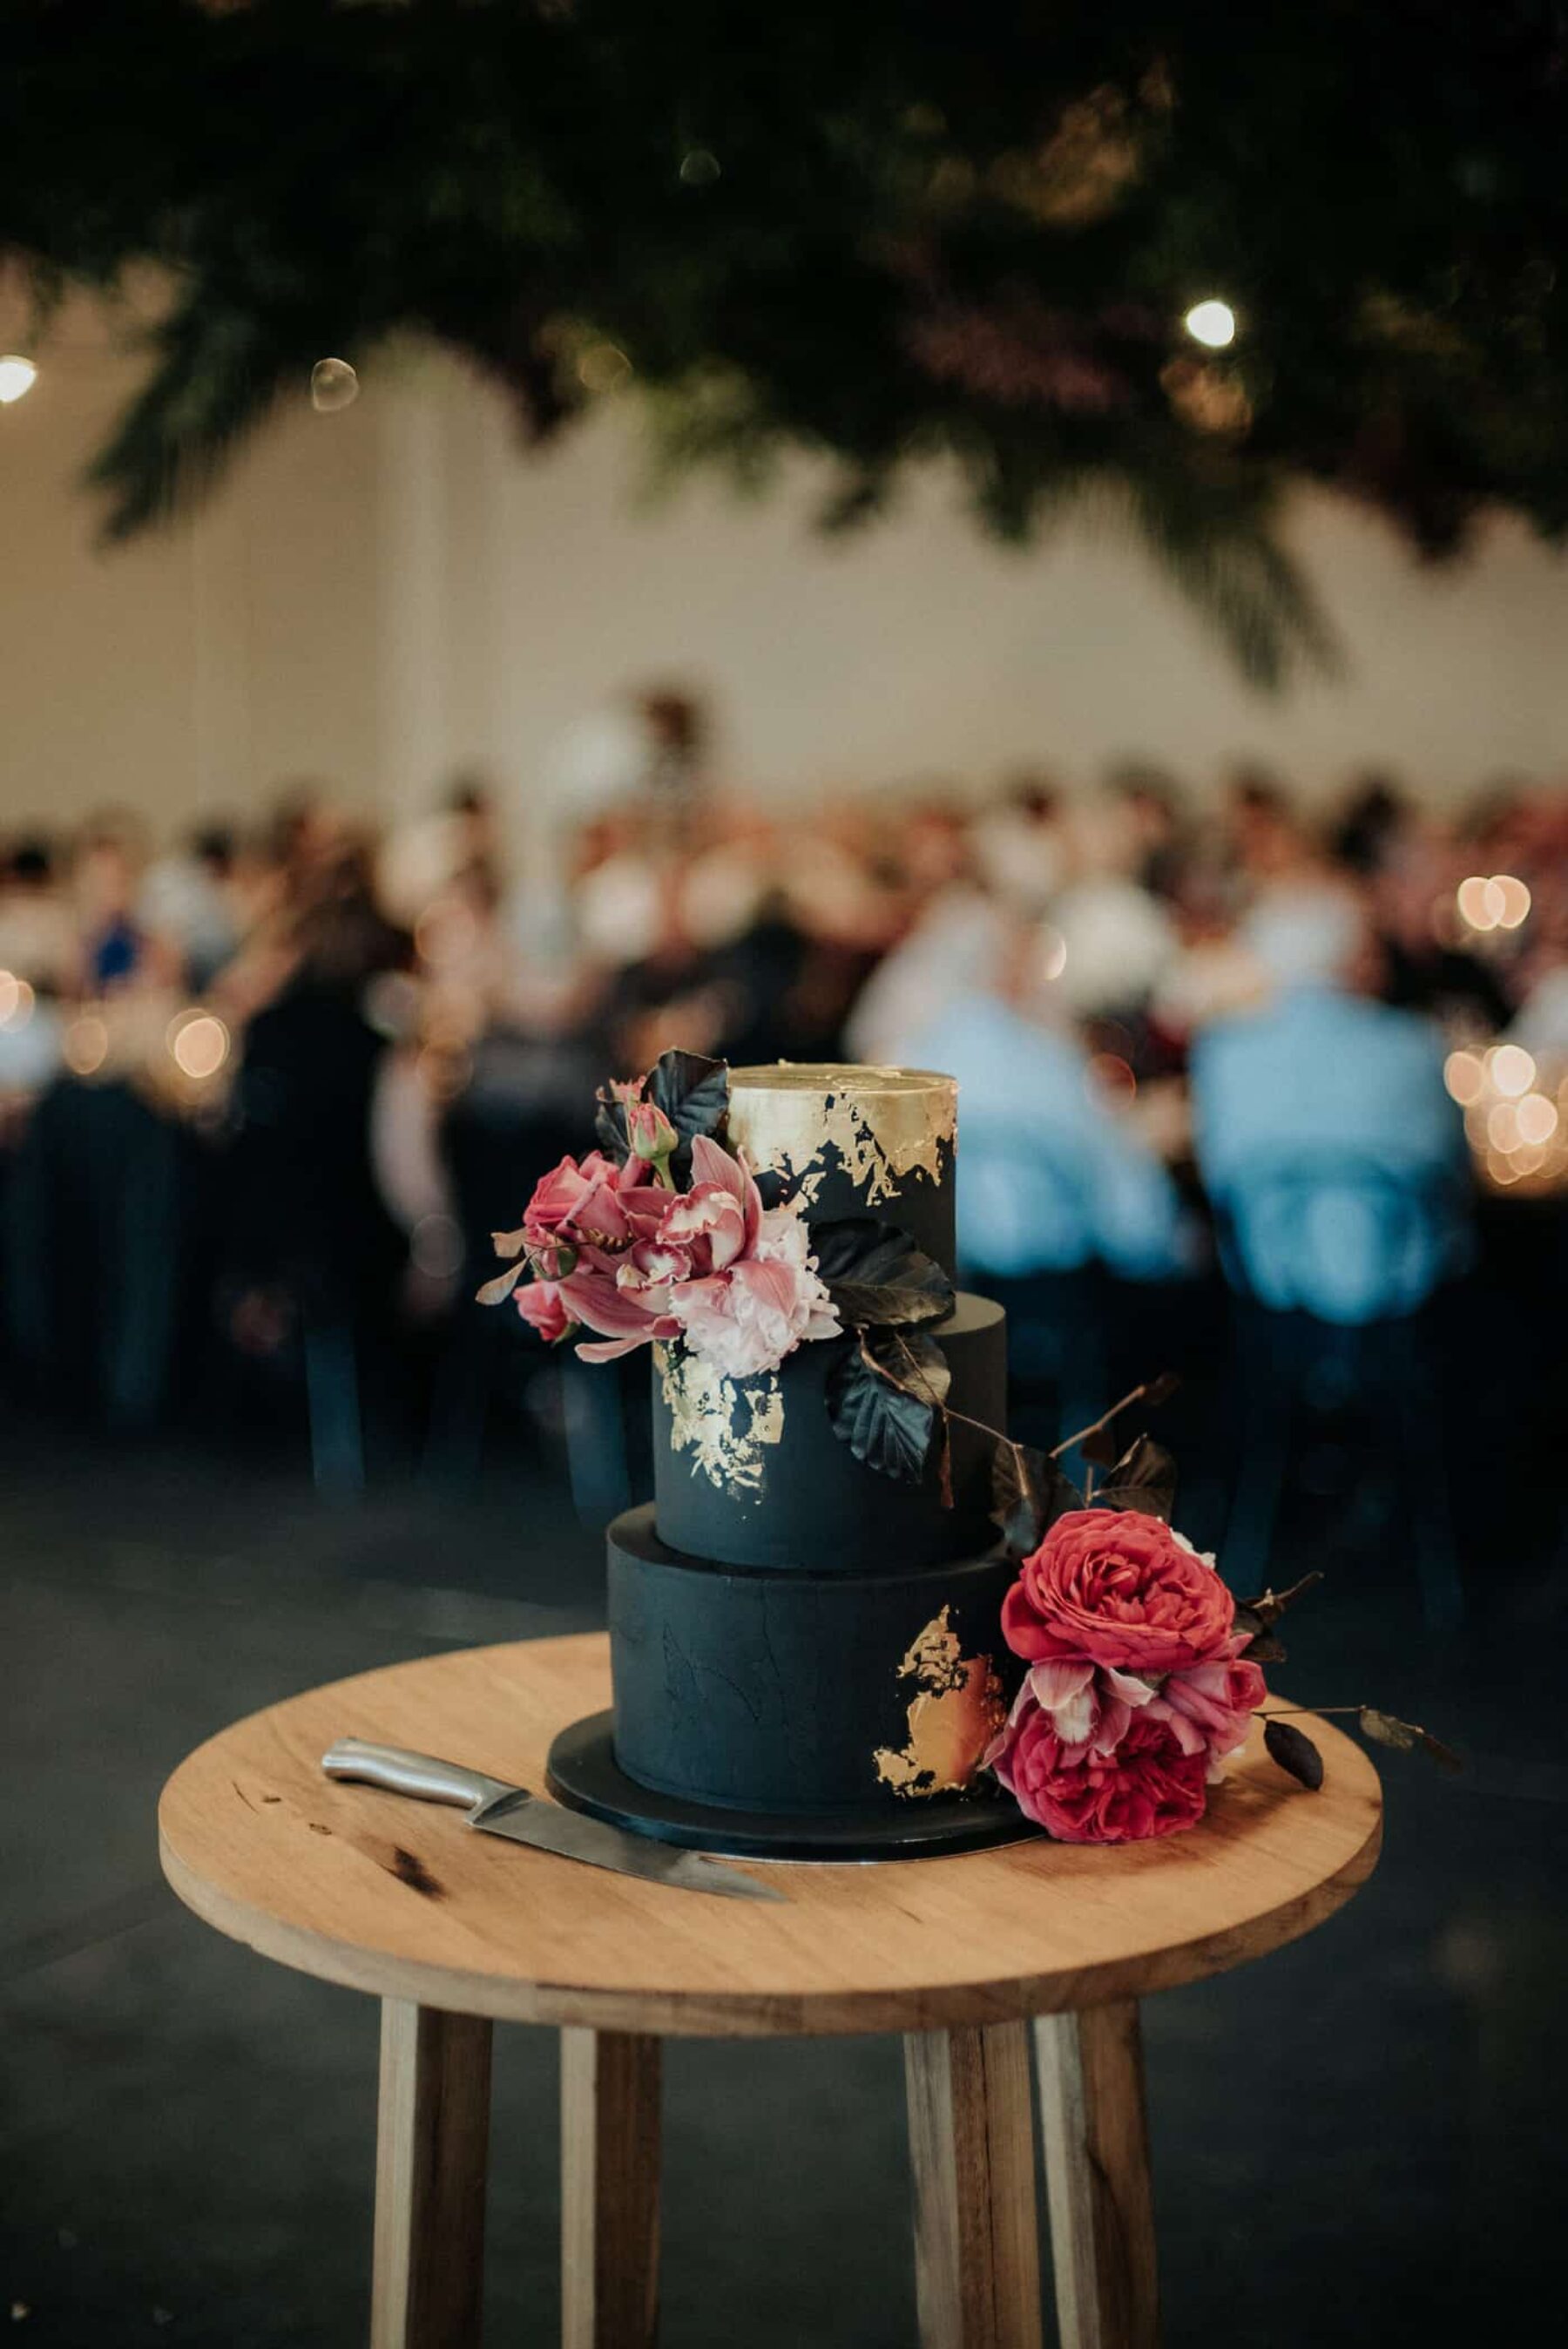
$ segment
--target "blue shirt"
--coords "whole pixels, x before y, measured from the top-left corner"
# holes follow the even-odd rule
[[[1235,1273],[1261,1301],[1278,1308],[1300,1307],[1326,1320],[1354,1324],[1411,1310],[1467,1258],[1466,1163],[1461,1117],[1442,1085],[1442,1042],[1435,1028],[1415,1014],[1324,988],[1301,988],[1262,1012],[1218,1023],[1200,1038],[1191,1059],[1196,1152],[1205,1187],[1233,1235]]]
[[[1190,1270],[1191,1253],[1178,1196],[1166,1169],[1142,1142],[1112,1116],[1095,1092],[1085,1053],[1074,1040],[1040,1028],[991,995],[958,995],[940,1014],[899,1041],[902,1061],[954,1074],[960,1084],[956,1188],[959,1252],[965,1266],[978,1275],[1010,1278],[1076,1268],[1098,1258],[1130,1278],[1162,1278]]]

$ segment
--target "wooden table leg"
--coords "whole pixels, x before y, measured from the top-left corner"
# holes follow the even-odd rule
[[[481,2330],[482,2266],[490,2106],[492,2025],[489,2020],[441,2012],[402,2000],[383,2001],[370,2349],[479,2349]]]
[[[1061,2349],[1154,2349],[1159,2338],[1157,2270],[1139,2008],[1130,1999],[1084,2011],[1040,2017],[1034,2024]]]
[[[562,2349],[649,2349],[656,2336],[658,2292],[661,2044],[656,2037],[570,2027],[562,2031]]]
[[[906,2036],[904,2046],[915,2212],[916,2282],[921,2349],[1040,2349],[1041,2322],[1034,2143],[1026,2023],[1017,2023]]]

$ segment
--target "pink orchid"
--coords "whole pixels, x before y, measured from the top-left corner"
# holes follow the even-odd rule
[[[693,1142],[693,1188],[671,1206],[659,1232],[660,1244],[683,1246],[690,1251],[691,1274],[669,1291],[669,1305],[693,1352],[730,1378],[746,1378],[776,1368],[799,1343],[839,1334],[839,1319],[810,1256],[809,1237],[797,1203],[766,1210],[748,1166],[706,1137]]]

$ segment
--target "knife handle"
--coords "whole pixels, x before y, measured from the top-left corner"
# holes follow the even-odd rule
[[[476,1771],[438,1758],[350,1737],[336,1741],[323,1757],[321,1768],[332,1778],[359,1782],[418,1799],[473,1808],[494,1798],[523,1791]]]

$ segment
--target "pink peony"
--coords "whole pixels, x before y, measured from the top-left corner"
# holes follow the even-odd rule
[[[1117,1843],[1151,1839],[1195,1826],[1204,1810],[1206,1766],[1202,1754],[1185,1753],[1168,1723],[1150,1718],[1147,1709],[1134,1711],[1112,1750],[1101,1751],[1098,1743],[1063,1742],[1052,1717],[1026,1687],[1006,1727],[986,1758],[1024,1812],[1058,1840],[1081,1843]]]
[[[1232,1634],[1234,1600],[1212,1564],[1157,1516],[1129,1510],[1079,1509],[1060,1516],[1023,1568],[1003,1607],[1003,1631],[1014,1651],[1033,1661],[1086,1661],[1117,1671],[1155,1675],[1233,1658],[1245,1642]]]
[[[810,1257],[808,1235],[797,1205],[764,1209],[756,1184],[745,1165],[707,1137],[697,1137],[692,1143],[694,1182],[690,1192],[673,1200],[659,1228],[658,1247],[685,1251],[687,1269],[667,1290],[668,1306],[693,1352],[727,1377],[743,1378],[776,1368],[799,1343],[839,1334],[839,1320]]]

